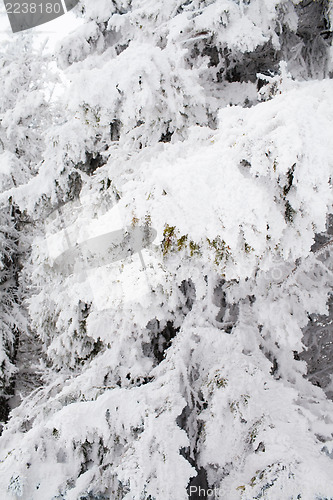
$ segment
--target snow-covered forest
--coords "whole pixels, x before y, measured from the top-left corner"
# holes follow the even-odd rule
[[[72,11],[81,19],[76,28],[60,40],[53,51],[47,50],[32,30],[13,35],[0,49],[0,499],[47,500],[255,500],[333,500],[333,256],[333,0],[82,0]]]

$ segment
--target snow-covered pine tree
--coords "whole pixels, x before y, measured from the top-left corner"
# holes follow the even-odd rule
[[[0,109],[0,141],[3,149],[22,159],[25,168],[31,170],[32,174],[36,173],[36,165],[41,161],[41,152],[44,148],[41,132],[48,120],[50,110],[47,103],[55,83],[52,79],[52,74],[47,67],[46,57],[42,53],[42,49],[30,34],[16,35],[14,41],[10,40],[3,43],[0,54],[1,94]],[[27,178],[20,178],[15,181],[16,185],[23,183]],[[19,167],[16,174],[19,175]]]
[[[18,337],[18,329],[21,323],[19,320],[20,316],[18,306],[18,299],[16,294],[17,288],[17,270],[16,266],[17,244],[18,236],[14,220],[11,211],[2,209],[0,217],[1,223],[0,227],[1,269],[0,273],[1,315],[0,319],[1,325],[0,348],[1,363],[0,384],[0,422],[3,423],[7,420],[9,408],[8,403],[9,397],[13,395],[13,379],[15,371],[14,360]]]
[[[212,489],[211,499],[324,499],[332,497],[332,403],[321,389],[306,380],[307,364],[300,360],[303,332],[311,315],[325,314],[333,276],[329,251],[311,252],[315,235],[324,232],[328,214],[332,212],[332,163],[331,136],[333,113],[330,43],[330,2],[266,1],[115,1],[81,2],[84,24],[60,45],[58,61],[64,85],[52,102],[54,116],[46,130],[42,165],[29,186],[11,193],[18,204],[44,218],[46,235],[36,237],[32,247],[32,266],[26,265],[32,284],[29,300],[30,326],[44,343],[44,386],[30,395],[14,410],[1,440],[1,494],[3,498],[45,499],[180,500],[200,498],[198,488]],[[54,265],[54,259],[69,246],[119,227],[153,226],[159,235],[150,249],[143,250],[144,269],[137,253],[119,262],[70,274]]]
[[[40,51],[34,48],[33,39],[28,35],[18,35],[14,41],[3,42],[0,54],[0,157],[1,164],[0,179],[1,200],[0,205],[0,217],[1,305],[1,418],[1,422],[7,421],[10,401],[14,395],[17,352],[20,345],[28,342],[26,319],[23,304],[25,286],[20,275],[24,259],[28,257],[29,237],[33,236],[31,232],[31,222],[24,209],[20,210],[15,203],[11,194],[12,189],[16,190],[27,184],[37,171],[41,156],[41,152],[44,148],[41,129],[50,111],[46,104],[47,92],[45,85],[45,72],[46,66]],[[48,84],[49,88],[52,82],[50,77]]]

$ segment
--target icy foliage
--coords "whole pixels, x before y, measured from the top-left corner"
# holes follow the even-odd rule
[[[5,153],[9,172],[29,167],[26,178],[2,186],[3,205],[11,199],[35,221],[34,238],[21,275],[29,286],[25,302],[29,317],[29,327],[38,341],[43,386],[31,391],[12,411],[0,440],[0,498],[48,499],[181,500],[200,498],[195,488],[212,489],[215,499],[327,499],[333,496],[333,404],[319,385],[312,384],[311,351],[303,352],[315,339],[317,329],[309,335],[309,318],[326,318],[332,286],[331,240],[320,240],[332,210],[332,177],[333,83],[330,77],[331,2],[267,1],[112,1],[82,2],[77,10],[86,22],[58,46],[59,84],[47,107],[41,102],[51,89],[52,76],[37,100],[13,98],[5,119],[22,115],[22,121],[1,123],[1,133],[9,142]],[[124,230],[124,237],[139,228],[158,235],[150,246],[107,264],[99,255],[124,251],[120,243],[109,250],[106,236]],[[31,128],[37,139],[28,136],[21,155],[10,146],[16,141],[32,102],[36,106]],[[80,262],[60,267],[69,250]],[[98,252],[85,251],[84,241],[100,242]],[[327,369],[322,386],[330,396],[331,372]]]

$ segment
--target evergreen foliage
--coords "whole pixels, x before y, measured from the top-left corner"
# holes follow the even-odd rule
[[[182,500],[199,498],[198,487],[214,490],[214,499],[327,499],[333,496],[333,432],[331,371],[313,366],[332,363],[331,354],[321,355],[322,346],[331,344],[332,259],[331,254],[333,94],[331,32],[331,0],[165,0],[81,1],[75,9],[83,24],[58,44],[56,78],[53,59],[31,49],[18,55],[9,46],[1,60],[3,95],[0,105],[1,185],[1,291],[1,397],[7,399],[13,389],[17,343],[34,342],[30,390],[19,395],[20,380],[17,375],[14,403],[0,440],[0,496],[5,499],[44,500],[108,499],[113,500]],[[107,265],[96,265],[96,254],[85,255],[79,271],[69,273],[55,262],[69,248],[109,232],[136,228],[155,229],[158,235],[151,246]],[[18,320],[27,315],[25,334]]]

